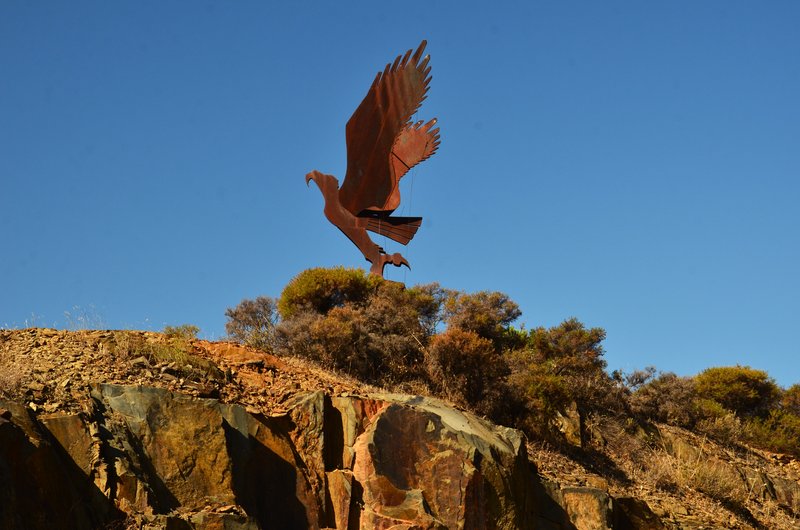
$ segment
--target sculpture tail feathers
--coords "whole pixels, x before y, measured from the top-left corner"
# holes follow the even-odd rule
[[[414,236],[421,225],[422,217],[390,217],[366,217],[367,220],[366,229],[370,231],[389,238],[403,245],[407,244]]]

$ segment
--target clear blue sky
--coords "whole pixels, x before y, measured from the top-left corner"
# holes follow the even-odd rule
[[[442,128],[441,150],[405,178],[400,214],[424,216],[423,228],[407,248],[386,242],[387,251],[403,251],[413,270],[386,269],[390,278],[413,284],[437,281],[454,290],[503,290],[521,305],[525,326],[552,326],[571,316],[605,329],[608,367],[629,370],[649,365],[687,375],[711,366],[745,364],[769,371],[784,387],[800,381],[800,206],[800,2],[793,1],[555,2],[202,2],[6,1],[0,8],[0,327],[71,326],[83,315],[96,327],[150,329],[193,322],[211,339],[224,335],[224,309],[261,294],[276,296],[295,274],[311,266],[368,266],[356,249],[322,215],[322,196],[303,182],[311,168],[343,177],[346,161],[344,127],[379,68],[426,37],[433,67],[432,89],[418,117],[438,117]]]

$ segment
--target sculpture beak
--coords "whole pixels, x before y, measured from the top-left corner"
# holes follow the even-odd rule
[[[305,178],[305,180],[308,188],[309,185],[309,183],[313,178],[313,173],[308,173]]]

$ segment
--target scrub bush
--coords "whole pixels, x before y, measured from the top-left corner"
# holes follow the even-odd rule
[[[512,345],[508,343],[510,324],[522,315],[518,305],[503,293],[484,291],[472,294],[450,291],[444,302],[444,314],[448,329],[459,329],[473,332],[479,336],[491,341],[498,350],[506,349]]]
[[[454,328],[449,329],[433,338],[425,358],[425,366],[429,381],[433,388],[455,403],[494,418],[500,413],[507,390],[505,379],[509,372],[508,367],[503,357],[498,354],[492,342],[470,330]]]
[[[271,351],[274,343],[275,326],[277,322],[276,303],[274,299],[264,296],[260,296],[253,300],[246,299],[241,301],[235,308],[228,308],[224,314],[228,319],[225,328],[229,338],[247,345],[267,351]]]
[[[775,407],[780,397],[780,389],[771,377],[763,371],[737,365],[732,367],[715,367],[706,369],[694,378],[696,392],[698,397],[713,400],[729,411],[733,412],[742,417],[751,417],[768,415],[770,410]]]
[[[342,267],[334,268],[314,268],[303,271],[290,281],[281,294],[277,305],[280,316],[284,320],[292,317],[302,310],[309,310],[321,314],[325,314],[335,307],[340,307],[346,304],[365,304],[378,283],[383,283],[383,279],[367,274],[361,269],[350,269]]]
[[[663,422],[687,428],[691,428],[697,422],[697,414],[692,405],[696,399],[696,395],[693,379],[688,377],[681,377],[671,372],[663,373],[644,383],[630,395],[629,400],[631,411],[641,418]]]

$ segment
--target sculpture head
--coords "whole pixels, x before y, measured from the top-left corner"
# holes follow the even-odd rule
[[[338,191],[339,185],[338,180],[332,175],[322,173],[316,170],[314,170],[307,174],[305,178],[307,186],[312,179],[315,182],[323,194],[325,194]]]

